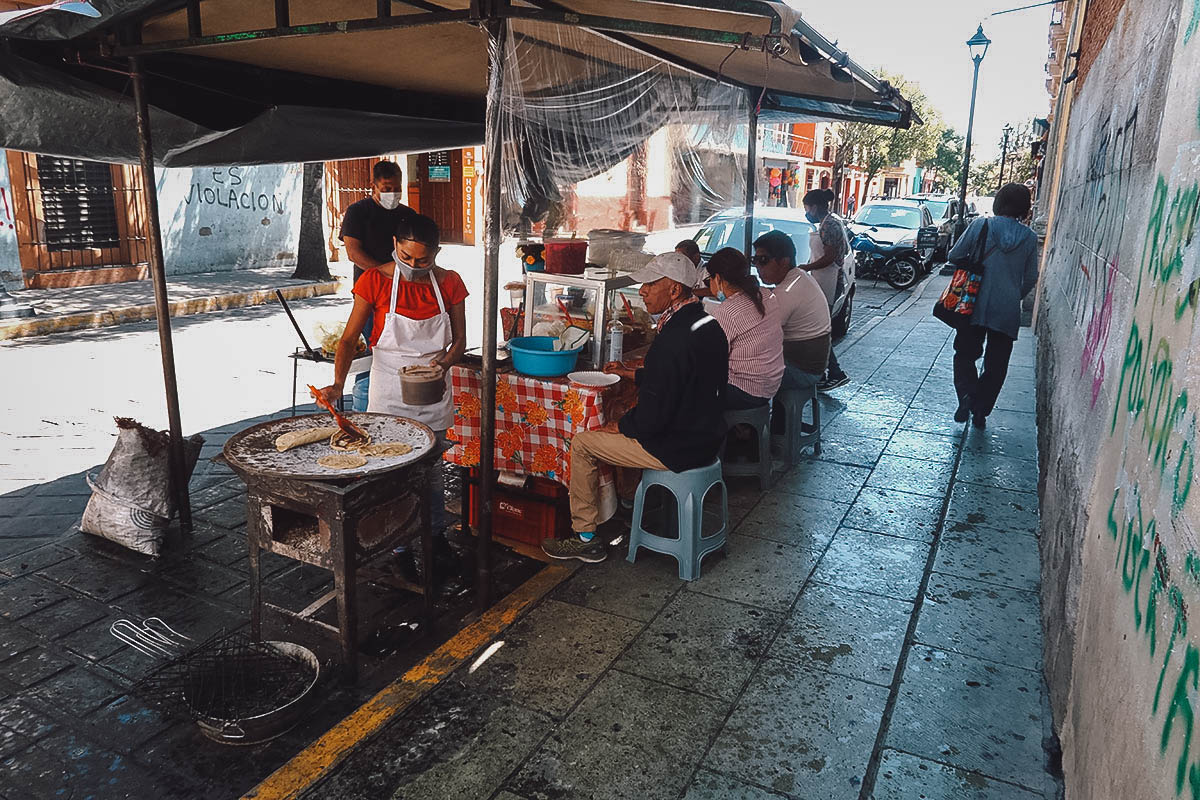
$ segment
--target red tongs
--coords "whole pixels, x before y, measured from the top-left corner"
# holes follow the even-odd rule
[[[368,438],[368,434],[361,428],[341,414],[324,396],[321,392],[312,385],[307,385],[310,393],[318,405],[331,413],[339,428],[350,437],[352,441]]]

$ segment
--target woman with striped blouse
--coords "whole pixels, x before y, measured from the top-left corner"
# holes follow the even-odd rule
[[[778,302],[771,293],[762,291],[744,255],[734,248],[724,248],[713,255],[705,266],[710,277],[709,288],[719,303],[709,307],[709,312],[720,324],[729,343],[728,384],[725,391],[724,405],[728,409],[747,409],[766,405],[779,389],[784,372],[782,332]]]

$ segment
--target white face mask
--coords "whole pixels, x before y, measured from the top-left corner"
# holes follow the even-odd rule
[[[379,203],[385,210],[392,210],[400,206],[401,194],[393,192],[381,192],[379,196]]]

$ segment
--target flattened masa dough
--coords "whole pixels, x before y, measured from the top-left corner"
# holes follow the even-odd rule
[[[358,451],[364,456],[373,457],[393,457],[405,455],[414,450],[410,444],[399,442],[384,442],[376,444],[368,444],[360,447]]]
[[[323,427],[299,429],[282,434],[275,439],[275,445],[278,452],[285,452],[290,449],[328,439],[332,435],[338,432],[339,428],[324,426]]]
[[[372,438],[368,435],[365,439],[357,439],[351,440],[349,435],[337,428],[333,428],[334,432],[330,438],[329,443],[331,448],[337,451],[346,452],[353,452],[357,451],[362,447],[370,444]]]
[[[361,467],[367,465],[367,458],[360,455],[345,453],[336,453],[323,456],[317,459],[317,463],[322,466],[333,469],[351,469]]]

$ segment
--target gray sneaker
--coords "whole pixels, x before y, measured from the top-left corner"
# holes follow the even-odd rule
[[[561,560],[577,559],[589,563],[598,563],[604,561],[607,555],[605,546],[599,538],[594,538],[589,542],[583,542],[577,535],[564,539],[543,539],[541,548],[545,554],[551,558]]]

